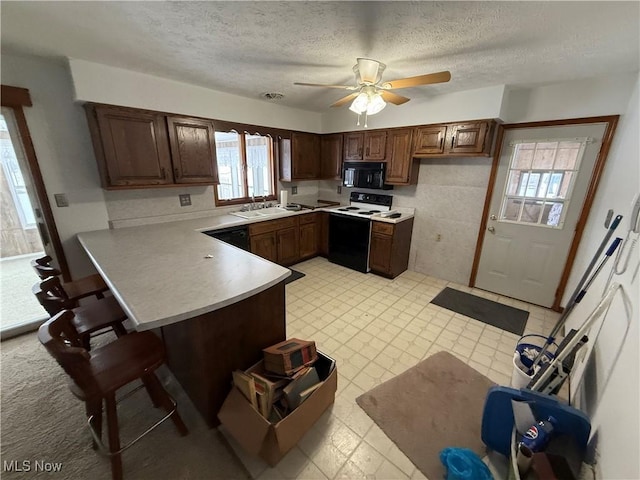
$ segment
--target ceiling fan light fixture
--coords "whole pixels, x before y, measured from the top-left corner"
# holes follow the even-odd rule
[[[386,103],[380,94],[376,92],[376,94],[369,98],[369,102],[366,111],[367,115],[372,115],[378,113],[386,107]]]
[[[366,112],[369,104],[369,96],[366,92],[362,92],[356,97],[349,108],[352,112],[359,114]]]

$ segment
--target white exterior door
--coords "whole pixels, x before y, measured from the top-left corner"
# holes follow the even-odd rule
[[[601,145],[606,123],[513,129],[505,130],[499,164],[476,279],[476,287],[546,307],[552,307],[586,194],[591,176]]]

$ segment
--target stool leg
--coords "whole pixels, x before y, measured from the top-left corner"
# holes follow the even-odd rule
[[[127,334],[127,332],[125,328],[121,322],[114,324],[113,327],[112,327],[117,337],[120,337]]]
[[[90,423],[97,436],[101,439],[102,431],[102,399],[97,400],[93,400],[85,402],[87,418],[88,417],[94,416]],[[93,439],[93,449],[95,450],[99,447]]]
[[[152,392],[153,390],[153,395],[156,399],[153,404],[157,401],[160,406],[168,413],[173,410],[173,404],[168,394],[155,374],[153,373],[145,375],[144,382]],[[170,416],[173,422],[180,435],[184,436],[188,434],[188,430],[180,416],[177,410]]]
[[[148,376],[144,375],[141,379],[146,389],[154,407],[157,408],[161,406],[161,403],[159,399],[156,390],[155,392],[154,384],[149,381]]]
[[[115,394],[111,393],[106,398],[106,413],[108,429],[109,447],[111,453],[120,450],[120,444],[116,403]],[[123,480],[123,474],[121,454],[111,455],[112,480]]]

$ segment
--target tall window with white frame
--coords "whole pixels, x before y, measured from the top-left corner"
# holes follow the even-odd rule
[[[275,199],[275,183],[273,151],[273,142],[270,136],[233,131],[216,131],[215,135],[219,182],[216,191],[216,201],[217,205],[236,204],[246,202],[253,198]]]

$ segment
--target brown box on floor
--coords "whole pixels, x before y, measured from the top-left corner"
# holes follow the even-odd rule
[[[219,420],[226,429],[246,451],[262,458],[271,466],[275,466],[297,443],[334,401],[337,388],[337,370],[334,360],[318,351],[318,360],[315,365],[321,381],[324,383],[316,390],[299,406],[278,423],[272,424],[257,411],[236,388],[232,388],[218,414]]]

